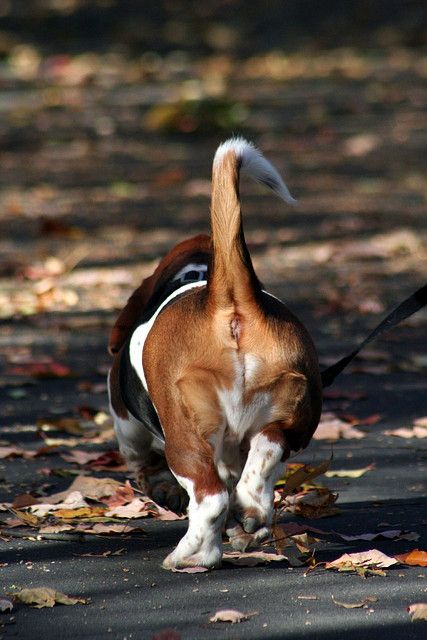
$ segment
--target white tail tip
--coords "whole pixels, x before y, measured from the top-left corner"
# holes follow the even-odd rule
[[[289,204],[295,204],[296,200],[292,196],[283,180],[278,172],[275,168],[252,143],[241,137],[233,137],[221,144],[216,151],[213,163],[215,167],[221,164],[224,157],[229,151],[233,151],[240,162],[240,166],[241,170],[258,182],[268,187],[274,192],[283,200]]]

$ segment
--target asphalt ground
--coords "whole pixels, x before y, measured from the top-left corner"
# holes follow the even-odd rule
[[[188,235],[208,230],[210,164],[217,144],[240,127],[233,116],[247,114],[241,128],[280,169],[300,203],[292,212],[254,185],[242,184],[246,236],[257,272],[269,290],[287,301],[312,333],[324,367],[351,349],[390,309],[426,282],[426,128],[425,53],[399,47],[373,51],[301,49],[291,57],[276,53],[241,61],[218,59],[188,64],[171,57],[158,60],[159,78],[123,57],[94,59],[76,57],[49,60],[30,76],[18,77],[19,61],[0,69],[5,88],[0,92],[2,159],[0,178],[0,348],[1,440],[30,450],[41,445],[36,420],[78,415],[82,405],[106,410],[105,374],[110,361],[106,351],[109,330],[120,307],[165,251]],[[426,568],[397,565],[364,579],[355,574],[327,570],[321,565],[311,572],[288,547],[289,562],[244,568],[226,564],[219,570],[197,574],[168,573],[160,564],[185,530],[185,522],[164,522],[141,519],[142,534],[90,538],[84,541],[31,539],[28,529],[14,529],[26,537],[0,537],[0,576],[2,596],[24,587],[50,586],[67,594],[87,598],[89,604],[38,609],[17,603],[11,613],[0,614],[0,637],[24,640],[134,638],[149,640],[169,628],[169,638],[313,638],[326,639],[425,638],[425,622],[411,622],[407,606],[427,600]],[[325,409],[365,418],[380,413],[381,421],[361,428],[367,435],[361,440],[315,441],[295,461],[319,463],[333,454],[332,469],[353,469],[375,465],[361,478],[329,478],[321,481],[338,494],[339,515],[311,522],[315,528],[355,535],[395,528],[418,532],[419,540],[348,542],[333,536],[320,536],[314,547],[317,563],[333,560],[343,553],[377,548],[390,555],[426,548],[425,439],[388,437],[382,431],[411,426],[414,420],[427,415],[426,390],[427,317],[425,311],[379,340],[336,383],[333,389],[363,397],[326,400]],[[37,472],[61,467],[77,472],[78,466],[65,462],[58,453],[31,459],[17,458],[0,460],[0,501],[11,500],[24,492],[65,490],[71,479]],[[182,129],[194,111],[181,114],[182,96],[195,87],[201,93],[198,129],[189,133]],[[69,368],[71,375],[50,379],[35,379],[30,368],[47,357]],[[208,622],[217,610],[227,608],[257,614],[238,624]],[[219,76],[223,87],[220,115],[227,109],[231,125],[218,123],[218,106],[205,99]],[[172,106],[172,130],[160,126],[164,105]],[[366,607],[345,609],[332,599],[349,604],[375,597]],[[127,474],[105,471],[97,474],[124,480]],[[202,129],[206,118],[214,125],[208,132]],[[118,551],[120,555],[84,556]]]
[[[220,638],[374,638],[384,633],[392,639],[425,637],[425,622],[411,622],[406,609],[411,603],[426,601],[427,595],[425,568],[396,565],[386,570],[387,575],[362,578],[355,574],[325,570],[322,566],[307,573],[296,549],[290,551],[290,561],[265,566],[239,567],[224,563],[222,569],[202,574],[169,573],[161,568],[161,561],[185,531],[186,521],[166,522],[145,519],[140,521],[145,533],[117,537],[96,537],[82,542],[12,538],[1,538],[0,555],[3,594],[9,593],[20,587],[50,586],[67,594],[87,598],[88,605],[56,606],[52,609],[37,609],[17,604],[13,612],[2,614],[1,637],[26,639],[75,638],[151,638],[165,629],[172,629],[183,639],[211,637]],[[295,461],[317,463],[333,455],[332,469],[354,469],[373,464],[374,468],[359,479],[329,478],[323,481],[331,490],[338,491],[339,515],[309,522],[315,527],[351,535],[398,528],[419,533],[417,542],[397,541],[347,542],[324,536],[315,545],[316,562],[332,561],[343,553],[376,548],[389,555],[404,553],[414,548],[425,549],[427,542],[425,483],[426,448],[424,439],[404,439],[382,435],[384,428],[407,426],[411,419],[425,414],[426,379],[409,371],[382,375],[350,374],[342,376],[335,388],[343,392],[358,392],[366,397],[347,402],[347,411],[367,415],[380,412],[382,419],[377,425],[361,428],[368,435],[362,440],[314,441]],[[16,407],[21,424],[46,410],[39,398],[48,395],[50,407],[76,404],[75,379],[48,380],[29,387],[30,398],[7,404]],[[67,463],[50,456],[28,460],[20,458],[2,461],[1,474],[6,489],[0,499],[6,499],[36,488],[42,483],[36,469],[49,465],[67,467]],[[73,338],[75,366],[83,350],[90,348],[91,355],[101,368],[107,360],[99,337],[83,332]],[[235,609],[258,614],[238,624],[208,622],[219,609]],[[39,443],[32,432],[16,434],[10,431],[6,434],[9,441],[29,447]],[[348,603],[360,602],[369,596],[378,599],[364,608],[344,609],[332,600]],[[397,331],[406,344],[420,332],[420,328],[404,327]],[[67,487],[71,478],[48,478],[51,492]],[[111,552],[122,550],[118,556],[86,557],[81,554]],[[334,409],[338,400],[326,400],[326,409]],[[290,515],[284,521],[308,522]],[[92,377],[94,383],[102,381],[101,374]],[[393,347],[384,338],[382,348]],[[14,417],[9,415],[8,424],[15,424]],[[120,479],[126,474],[113,474]]]

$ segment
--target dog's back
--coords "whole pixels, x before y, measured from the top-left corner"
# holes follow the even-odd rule
[[[306,445],[317,425],[321,402],[321,385],[315,349],[306,330],[281,302],[263,290],[256,276],[244,239],[239,196],[239,177],[241,169],[288,201],[293,200],[278,173],[253,146],[239,138],[220,145],[213,166],[211,215],[212,237],[209,249],[205,238],[190,241],[191,250],[188,256],[178,249],[161,263],[151,282],[141,285],[122,314],[116,333],[116,347],[124,344],[123,335],[132,334],[122,349],[130,348],[130,360],[155,411],[164,435],[166,458],[171,471],[190,496],[190,523],[188,533],[164,563],[167,567],[197,564],[212,566],[220,561],[220,531],[227,514],[227,531],[236,549],[255,544],[266,535],[271,519],[273,486],[289,453]],[[197,265],[193,254],[201,249],[209,264],[206,281],[202,276],[177,288],[167,297],[160,298],[156,310],[132,331],[130,325],[137,317],[138,300],[147,311],[155,298],[189,264]]]

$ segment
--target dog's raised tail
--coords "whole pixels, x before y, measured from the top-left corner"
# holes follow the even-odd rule
[[[211,224],[212,231],[213,261],[208,284],[209,300],[217,308],[226,310],[233,307],[237,313],[244,312],[249,304],[253,304],[260,289],[245,242],[242,221],[239,193],[239,179],[241,171],[273,190],[278,196],[290,204],[295,202],[278,172],[254,145],[242,138],[231,138],[219,146],[214,157],[212,180]]]

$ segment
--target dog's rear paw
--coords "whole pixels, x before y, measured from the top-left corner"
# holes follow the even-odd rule
[[[181,555],[176,549],[166,557],[162,564],[163,568],[168,570],[192,568],[197,567],[203,567],[207,569],[211,569],[219,567],[221,564],[222,553],[220,548],[215,547],[207,552],[203,551],[198,552],[186,557]]]
[[[270,531],[267,526],[263,526],[256,530],[250,533],[244,530],[242,526],[236,522],[234,522],[227,525],[226,530],[227,535],[229,538],[229,542],[234,550],[242,552],[253,549],[259,546],[259,544],[269,536]]]
[[[158,504],[171,510],[176,513],[184,513],[188,504],[188,496],[184,490],[173,478],[166,480],[162,480],[153,484],[150,488],[150,497]]]

